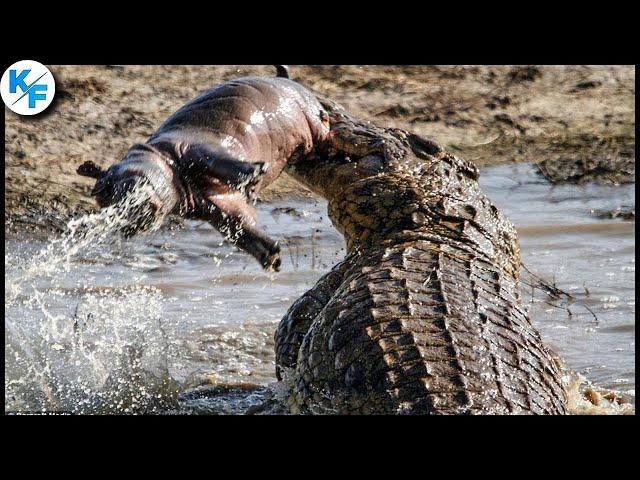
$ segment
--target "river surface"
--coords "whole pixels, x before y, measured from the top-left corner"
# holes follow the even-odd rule
[[[179,412],[189,400],[177,395],[202,384],[238,386],[247,389],[275,382],[273,332],[289,305],[344,255],[344,242],[328,220],[324,201],[286,201],[258,205],[259,222],[272,237],[280,239],[283,249],[281,273],[264,273],[254,259],[221,241],[220,235],[204,222],[187,222],[185,229],[164,229],[130,240],[49,241],[10,237],[5,242],[5,409],[11,411],[49,411],[84,413],[145,413]],[[564,359],[568,370],[596,389],[611,390],[626,403],[626,412],[635,409],[635,223],[618,219],[601,219],[592,210],[610,210],[621,205],[635,205],[635,185],[611,186],[552,186],[535,174],[532,165],[520,164],[483,169],[480,182],[487,195],[518,226],[524,266],[570,296],[551,297],[523,270],[523,297],[529,305],[532,322],[547,343]],[[237,411],[232,407],[218,409],[222,414]]]

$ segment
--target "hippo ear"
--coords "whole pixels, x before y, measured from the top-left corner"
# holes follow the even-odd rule
[[[80,165],[77,169],[77,174],[88,177],[96,179],[100,177],[104,172],[104,170],[93,162],[91,161],[87,161]]]

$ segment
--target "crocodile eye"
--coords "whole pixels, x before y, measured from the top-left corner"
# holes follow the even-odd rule
[[[329,124],[329,117],[326,111],[322,110],[321,110],[319,115],[322,123],[328,126]]]

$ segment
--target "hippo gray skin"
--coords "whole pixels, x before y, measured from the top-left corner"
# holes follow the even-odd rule
[[[93,162],[86,162],[78,168],[78,174],[98,179],[92,192],[102,208],[121,201],[136,187],[141,187],[147,197],[132,219],[130,232],[135,233],[150,223],[149,219],[172,213],[188,218],[208,221],[230,241],[256,258],[265,269],[280,269],[279,245],[256,226],[256,213],[251,205],[260,191],[276,179],[288,162],[294,163],[312,152],[317,144],[327,139],[329,134],[329,117],[314,95],[299,84],[289,79],[286,67],[277,65],[278,77],[244,77],[222,83],[207,91],[185,105],[167,119],[146,143],[133,145],[120,162],[104,171]]]

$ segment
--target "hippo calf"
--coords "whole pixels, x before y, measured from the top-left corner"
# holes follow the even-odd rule
[[[137,186],[145,195],[144,208],[136,210],[139,216],[151,218],[173,213],[187,218],[207,220],[230,241],[256,258],[265,269],[280,269],[279,245],[256,226],[256,213],[251,205],[260,191],[276,179],[288,162],[293,163],[310,154],[319,143],[327,139],[329,134],[329,117],[314,95],[301,85],[289,79],[287,67],[277,66],[277,78],[244,77],[222,83],[207,91],[185,105],[167,119],[146,143],[134,145],[120,162],[104,171],[90,160],[78,168],[78,174],[97,179],[92,194],[103,208],[122,200]],[[133,232],[140,230],[146,223],[139,218],[132,218]]]

